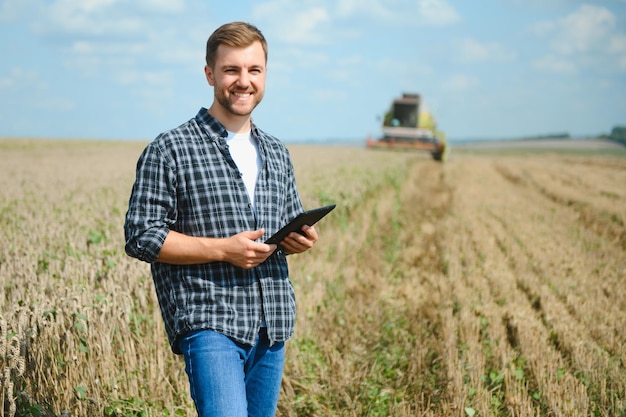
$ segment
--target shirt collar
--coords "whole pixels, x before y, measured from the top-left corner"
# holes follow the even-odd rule
[[[211,139],[223,138],[227,138],[228,134],[226,128],[214,117],[210,114],[206,108],[202,107],[196,116],[196,119],[199,124],[204,126],[207,132],[211,137]],[[262,135],[260,133],[253,120],[251,120],[251,134],[258,140],[260,140]]]

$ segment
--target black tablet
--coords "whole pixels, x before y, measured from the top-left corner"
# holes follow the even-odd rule
[[[297,232],[301,234],[305,233],[301,230],[304,225],[312,226],[316,223],[336,207],[335,204],[326,206],[306,211],[300,214],[268,239],[264,242],[267,244],[279,244],[290,232]]]

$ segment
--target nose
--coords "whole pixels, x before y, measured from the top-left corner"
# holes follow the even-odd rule
[[[247,88],[250,84],[250,77],[247,71],[245,69],[241,71],[237,80],[237,84],[238,86]]]

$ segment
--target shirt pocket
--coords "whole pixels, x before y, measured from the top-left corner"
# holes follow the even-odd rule
[[[289,178],[284,167],[280,166],[276,161],[269,161],[265,171],[261,173],[257,187],[260,192],[258,196],[262,199],[266,208],[275,219],[276,215],[280,218],[285,206],[287,198],[287,193]]]

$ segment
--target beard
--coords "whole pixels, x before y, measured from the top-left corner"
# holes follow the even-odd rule
[[[230,100],[230,97],[234,94],[229,92],[225,89],[221,89],[216,91],[215,98],[218,103],[228,112],[234,115],[239,116],[249,116],[256,107],[261,101],[263,97],[263,93],[256,90],[253,91],[251,95],[253,99],[252,102],[243,106],[237,103],[233,104]]]

